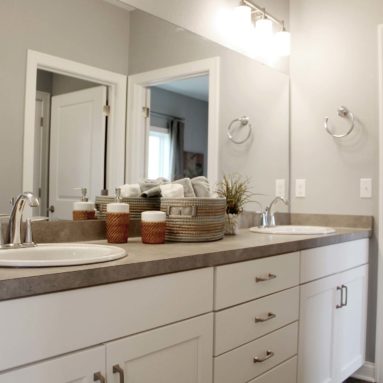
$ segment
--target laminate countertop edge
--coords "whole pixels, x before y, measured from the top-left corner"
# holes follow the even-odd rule
[[[8,300],[95,286],[166,274],[251,260],[318,247],[371,237],[372,232],[370,229],[337,228],[335,233],[323,235],[275,235],[251,233],[246,229],[241,230],[239,235],[225,237],[222,241],[198,243],[168,243],[161,245],[142,245],[140,238],[129,239],[129,243],[120,246],[127,250],[128,256],[116,261],[89,265],[39,268],[0,268],[0,301]],[[107,241],[93,241],[92,243],[103,244]]]

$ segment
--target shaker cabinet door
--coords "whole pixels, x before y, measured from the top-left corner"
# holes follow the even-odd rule
[[[34,383],[87,383],[96,382],[103,383],[102,379],[105,377],[105,346],[100,346],[83,351],[77,352],[43,362],[41,362],[0,374],[0,383],[19,383],[23,382]]]
[[[335,383],[333,352],[333,346],[334,326],[336,305],[340,302],[340,298],[335,287],[339,276],[335,275],[312,282],[301,287],[300,327],[299,338],[298,361],[298,383]]]
[[[123,381],[127,383],[168,383],[172,382],[183,383],[212,383],[212,348],[213,318],[212,313],[202,316],[118,340],[107,344],[107,359],[108,383],[119,383]]]

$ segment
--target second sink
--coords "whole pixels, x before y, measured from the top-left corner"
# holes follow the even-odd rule
[[[249,230],[256,233],[273,234],[282,234],[303,235],[327,234],[336,232],[334,231],[336,230],[330,227],[320,226],[291,225],[278,225],[280,226],[264,227],[253,227]]]

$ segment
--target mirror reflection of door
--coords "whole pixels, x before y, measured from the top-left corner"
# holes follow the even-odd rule
[[[105,187],[105,170],[107,117],[105,113],[105,105],[107,105],[107,87],[81,80],[44,71],[38,70],[37,82],[38,96],[43,88],[45,96],[49,93],[51,115],[48,124],[36,116],[36,129],[39,125],[46,127],[38,129],[43,132],[36,137],[35,144],[37,161],[40,171],[35,172],[35,184],[39,185],[37,193],[40,197],[41,204],[39,211],[35,211],[34,215],[50,216],[55,219],[71,219],[73,202],[80,199],[80,192],[74,188],[86,187],[88,191],[88,196],[91,201]],[[36,98],[36,111],[40,115],[41,104]]]
[[[148,88],[147,103],[149,110],[147,121],[147,157],[146,176],[151,179],[162,177],[171,180],[187,177],[194,177],[207,174],[208,95],[208,75],[194,77],[168,82]]]

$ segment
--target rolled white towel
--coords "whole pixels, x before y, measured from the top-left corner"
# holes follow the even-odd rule
[[[141,194],[141,189],[139,184],[125,184],[120,187],[121,189],[121,196],[124,198],[132,198],[139,197]]]
[[[182,185],[178,184],[163,184],[165,185],[160,185],[161,193],[162,197],[167,198],[184,198],[184,188]]]

